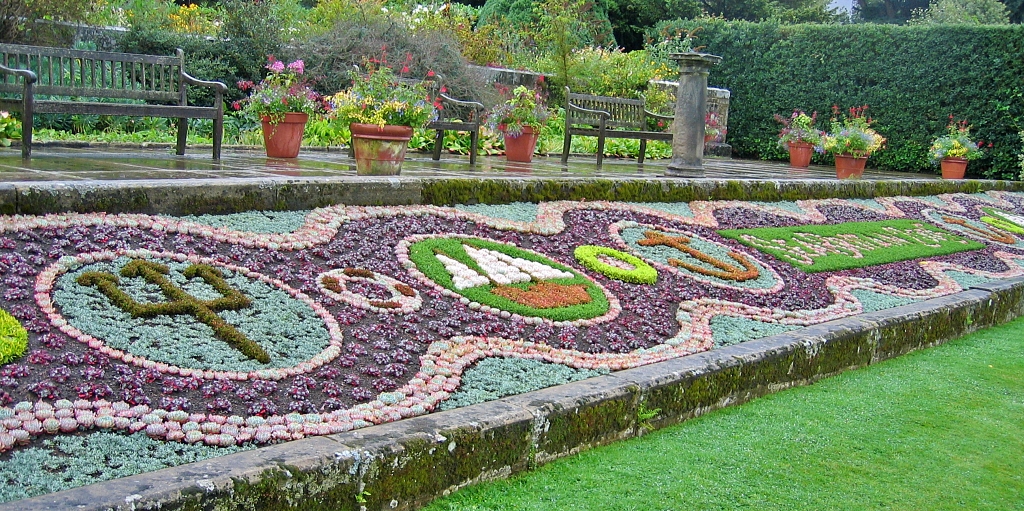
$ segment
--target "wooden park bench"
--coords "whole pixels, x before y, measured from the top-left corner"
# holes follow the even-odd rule
[[[572,93],[567,86],[565,90],[567,100],[564,145],[561,162],[567,164],[572,135],[593,136],[598,138],[597,157],[597,165],[601,166],[603,158],[605,138],[624,138],[640,140],[638,163],[644,162],[647,140],[672,141],[671,131],[649,131],[648,125],[649,120],[662,121],[667,128],[673,117],[658,114],[646,110],[644,99],[630,99]]]
[[[445,131],[470,132],[470,165],[475,164],[477,159],[479,134],[480,128],[486,117],[486,110],[483,104],[478,102],[457,99],[448,95],[443,85],[443,78],[436,74],[429,90],[432,97],[436,99],[441,108],[437,111],[438,117],[427,125],[427,129],[436,130],[435,142],[432,157],[434,161],[440,159]]]
[[[183,51],[178,49],[175,56],[156,56],[5,44],[0,44],[0,108],[22,113],[22,156],[29,159],[31,153],[33,115],[38,114],[85,114],[172,118],[178,118],[177,155],[185,153],[189,118],[213,119],[213,159],[220,159],[223,134],[223,94],[228,90],[224,83],[196,79],[185,72]],[[215,97],[213,107],[192,106],[187,104],[186,92],[189,85],[213,89]],[[98,102],[97,98],[147,101],[143,103]]]

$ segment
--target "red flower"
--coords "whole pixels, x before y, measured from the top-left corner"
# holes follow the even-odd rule
[[[241,105],[240,105],[239,101],[234,101],[232,104],[232,108],[237,111],[241,109]]]
[[[402,74],[406,74],[410,71],[408,66],[403,66],[403,67],[400,72]]]
[[[427,77],[431,77],[435,76],[435,74],[432,70],[428,70],[427,74],[426,75]]]

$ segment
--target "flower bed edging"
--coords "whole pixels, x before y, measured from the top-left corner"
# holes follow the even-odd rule
[[[644,433],[637,419],[639,408],[662,411],[648,423],[656,429],[789,387],[811,383],[825,377],[949,340],[1024,314],[1024,277],[977,286],[963,292],[909,305],[815,325],[796,331],[495,401],[329,436],[310,438],[2,505],[0,510],[103,509],[221,509],[290,509],[301,503],[302,509],[413,509],[444,493],[483,480],[500,478],[579,451]]]

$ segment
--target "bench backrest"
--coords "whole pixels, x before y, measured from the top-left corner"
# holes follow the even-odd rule
[[[590,110],[607,111],[610,115],[605,127],[613,129],[631,129],[642,130],[646,128],[645,102],[641,99],[615,98],[574,93],[569,92],[567,97],[569,102],[576,106]],[[571,124],[584,124],[596,126],[601,122],[599,116],[583,112],[576,111],[571,113]]]
[[[0,64],[10,68],[27,69],[36,73],[38,80],[35,86],[35,94],[58,96],[76,96],[146,100],[164,102],[178,102],[181,98],[184,59],[181,51],[175,56],[158,56],[5,44],[0,44]],[[0,93],[23,93],[23,83],[15,75],[0,75]]]
[[[442,101],[442,91],[446,89],[443,84],[443,76],[436,72],[433,76],[420,80],[401,77],[396,78],[397,82],[410,85],[422,84],[425,88],[427,93],[427,100],[436,105],[443,102],[443,107],[436,112],[437,117],[431,124],[451,122],[463,122],[470,123],[481,122],[481,113],[476,111],[473,107],[450,102]]]

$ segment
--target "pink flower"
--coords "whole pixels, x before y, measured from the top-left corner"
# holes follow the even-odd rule
[[[283,72],[285,68],[285,64],[283,62],[275,60],[266,66],[266,68],[273,72],[278,73]]]
[[[304,62],[300,59],[288,64],[287,68],[297,74],[304,74]]]

